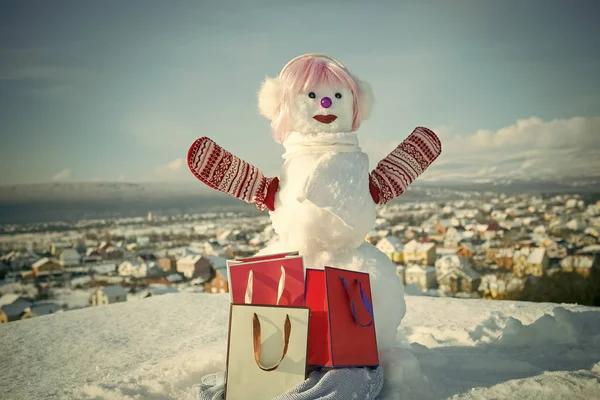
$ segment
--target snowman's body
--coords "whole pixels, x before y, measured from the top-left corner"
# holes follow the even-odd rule
[[[375,205],[369,193],[369,158],[358,146],[356,134],[335,133],[308,135],[292,134],[284,144],[286,151],[283,157],[285,161],[281,171],[279,189],[276,197],[275,210],[270,214],[274,229],[283,241],[297,247],[297,250],[309,253],[322,250],[332,251],[347,248],[356,248],[361,244],[375,223],[376,215]]]
[[[395,266],[387,256],[364,239],[375,223],[376,207],[369,191],[369,157],[359,149],[356,134],[333,134],[291,135],[284,144],[286,150],[274,212],[269,213],[279,240],[261,251],[257,255],[271,254],[298,250],[303,257],[306,268],[322,268],[328,266],[369,273],[371,285],[377,338],[379,347],[383,349],[390,347],[395,341],[397,328],[405,313],[404,290]]]

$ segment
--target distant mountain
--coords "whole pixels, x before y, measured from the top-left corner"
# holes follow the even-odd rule
[[[512,179],[508,178],[496,179],[479,179],[469,180],[427,181],[419,181],[415,182],[415,186],[426,188],[430,188],[435,187],[454,190],[483,192],[486,191],[497,193],[516,194],[548,193],[546,194],[559,193],[596,193],[600,192],[600,175],[599,177],[569,178],[552,179],[548,178]]]
[[[159,183],[49,183],[45,184],[15,185],[0,187],[0,224],[16,224],[63,221],[68,222],[84,219],[101,219],[145,216],[149,211],[164,215],[168,214],[197,213],[211,211],[255,211],[255,207],[199,184]]]
[[[256,207],[197,183],[168,183],[52,183],[5,186],[0,188],[0,224],[13,224],[64,221],[73,221],[84,219],[131,217],[145,216],[150,211],[161,215],[215,211],[236,211],[257,212]],[[512,194],[529,193],[549,194],[568,193],[577,193],[586,194],[585,198],[594,201],[600,199],[600,178],[584,178],[575,180],[512,180],[506,179],[490,181],[482,179],[471,181],[429,181],[417,180],[410,190],[396,201],[418,201],[422,200],[437,201],[452,198],[452,193],[463,192],[487,192]]]
[[[205,185],[198,183],[191,184],[187,183],[136,183],[108,182],[100,183],[77,182],[73,183],[49,183],[0,186],[0,202],[13,202],[36,201],[42,200],[46,201],[103,200],[121,199],[126,200],[137,200],[151,198],[160,198],[178,196],[214,196],[219,194]]]

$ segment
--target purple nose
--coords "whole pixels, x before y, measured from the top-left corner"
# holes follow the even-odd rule
[[[331,107],[332,103],[332,101],[329,97],[325,97],[321,99],[320,103],[323,108],[327,108]]]

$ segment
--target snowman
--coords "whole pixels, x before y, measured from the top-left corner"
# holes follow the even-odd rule
[[[273,254],[298,250],[307,268],[323,268],[327,266],[369,273],[378,346],[382,354],[395,343],[397,330],[405,314],[404,287],[394,264],[387,256],[364,239],[375,223],[376,208],[401,195],[406,189],[441,154],[441,142],[430,129],[418,127],[370,172],[368,155],[361,150],[356,132],[363,121],[369,118],[374,101],[370,86],[352,75],[342,63],[335,59],[321,54],[306,54],[290,61],[282,70],[277,78],[267,78],[262,84],[258,97],[259,112],[270,120],[274,139],[284,147],[283,164],[279,177],[267,177],[255,166],[237,157],[205,136],[196,140],[188,151],[188,165],[192,173],[206,185],[257,206],[259,210],[268,209],[278,240],[261,250],[257,255]]]

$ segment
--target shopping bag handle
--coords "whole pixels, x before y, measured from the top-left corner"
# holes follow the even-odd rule
[[[372,319],[367,324],[363,324],[359,322],[356,312],[355,304],[348,284],[345,278],[341,276],[339,276],[345,288],[349,298],[351,302],[351,306],[352,312],[355,322],[359,325],[363,327],[368,327],[372,325],[374,317],[373,314],[373,310],[369,300],[363,290],[361,281],[358,279],[354,279],[358,283],[362,301],[364,306],[368,312]]]
[[[253,290],[253,272],[254,271],[250,270],[245,294],[245,304],[252,304]],[[279,305],[279,303],[285,287],[285,279],[286,275],[285,272],[285,268],[281,265],[281,275],[279,280],[278,291],[278,295],[276,305]]]
[[[291,323],[289,318],[289,314],[286,314],[286,318],[284,326],[284,346],[283,353],[278,363],[272,367],[264,367],[260,361],[261,351],[261,329],[260,322],[256,313],[254,313],[253,318],[253,335],[254,355],[255,361],[259,368],[265,371],[272,371],[278,368],[278,367],[285,357],[287,353],[289,344],[289,340],[291,332]]]

